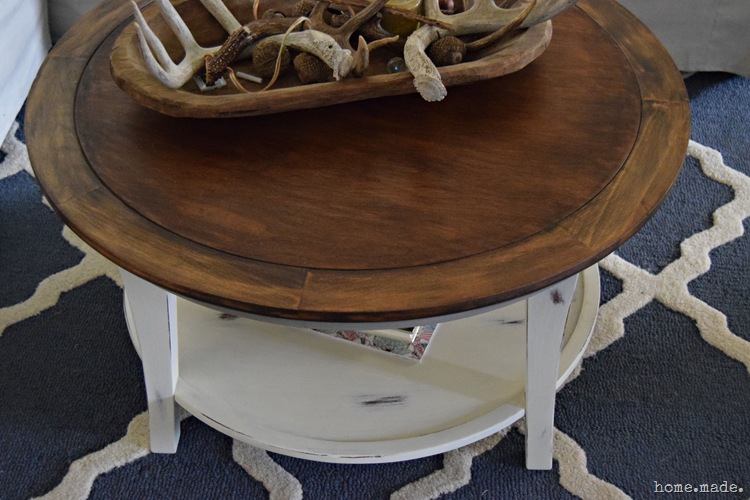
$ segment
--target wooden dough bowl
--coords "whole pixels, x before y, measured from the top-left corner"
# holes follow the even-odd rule
[[[382,47],[372,52],[370,66],[362,78],[348,77],[339,81],[302,85],[296,75],[288,74],[281,78],[268,90],[260,92],[264,85],[243,82],[249,93],[236,89],[230,82],[221,89],[202,92],[192,80],[179,89],[168,88],[151,75],[145,65],[131,17],[118,37],[111,54],[111,72],[117,85],[140,104],[164,114],[179,117],[212,118],[261,115],[416,92],[412,76],[408,71],[390,74],[385,70],[389,59],[402,55],[399,48]],[[498,44],[473,54],[460,64],[440,68],[441,79],[446,87],[499,77],[520,70],[541,55],[547,47],[552,35],[551,20],[522,31]],[[197,0],[177,0],[174,5],[191,30],[198,43],[205,47],[219,46],[228,35]],[[182,58],[183,50],[153,3],[143,8],[143,16],[177,63]],[[251,18],[251,3],[246,0],[226,0],[226,4],[240,22],[245,23]],[[253,72],[251,61],[242,61],[232,66],[235,71]],[[260,11],[270,6],[271,2],[262,3]],[[279,9],[279,1],[272,4]]]

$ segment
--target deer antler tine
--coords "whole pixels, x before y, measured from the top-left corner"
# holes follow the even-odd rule
[[[142,29],[140,25],[136,24],[135,27],[141,50],[147,67],[151,73],[161,82],[165,85],[171,88],[179,88],[183,83],[177,73],[177,67],[170,61],[170,66],[169,70],[165,70],[155,59],[148,45]]]
[[[358,38],[358,44],[357,49],[354,55],[354,63],[352,71],[355,76],[363,76],[365,71],[369,65],[369,48],[367,42],[361,34]]]
[[[242,24],[238,21],[221,0],[200,0],[201,3],[221,25],[226,32],[230,34],[236,31],[242,27]]]
[[[187,53],[201,49],[185,23],[169,0],[155,0],[156,3],[165,20],[172,30]]]
[[[133,5],[136,24],[135,25],[143,54],[144,58],[153,57],[154,53],[162,67],[169,67],[174,65],[164,46],[152,30],[145,20],[135,1],[131,0],[131,4]],[[156,65],[156,60],[152,62]]]
[[[354,58],[354,63],[352,73],[355,76],[363,76],[369,65],[369,55],[371,51],[388,44],[397,42],[400,38],[399,36],[393,36],[391,37],[378,39],[368,43],[361,34],[358,38],[358,44],[357,49],[353,56]]]
[[[135,10],[135,29],[143,57],[147,67],[154,77],[170,88],[178,88],[185,84],[204,64],[204,56],[210,52],[215,51],[218,47],[206,49],[199,46],[189,31],[186,25],[168,0],[156,0],[157,6],[170,27],[175,34],[185,50],[185,56],[179,64],[175,64],[167,52],[164,46],[148,24],[135,3],[131,1]]]

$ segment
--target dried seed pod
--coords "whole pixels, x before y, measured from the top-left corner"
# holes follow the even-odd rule
[[[256,74],[262,78],[271,78],[275,72],[276,63],[281,45],[275,41],[264,39],[259,42],[253,50],[252,59]],[[282,52],[280,70],[281,75],[290,67],[291,58],[287,48],[283,47]]]
[[[315,0],[299,0],[292,8],[291,16],[296,18],[297,17],[308,17],[315,4]]]
[[[311,54],[302,52],[294,58],[293,64],[299,76],[300,80],[303,84],[320,83],[327,81],[333,74],[332,69],[317,57]]]
[[[437,40],[429,46],[426,53],[436,66],[441,66],[457,64],[463,61],[466,54],[466,44],[459,39],[453,36],[446,36]]]

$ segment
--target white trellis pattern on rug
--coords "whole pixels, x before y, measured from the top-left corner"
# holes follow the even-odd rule
[[[743,235],[743,220],[750,215],[750,178],[726,165],[719,152],[691,141],[687,153],[698,160],[706,177],[733,188],[735,199],[714,211],[713,226],[684,240],[681,245],[681,256],[657,274],[651,274],[613,253],[599,264],[623,282],[623,291],[602,306],[593,338],[585,357],[590,357],[607,348],[626,334],[623,320],[654,300],[693,319],[705,341],[726,355],[742,363],[750,370],[750,343],[731,332],[724,314],[689,293],[687,284],[711,268],[709,252]],[[97,476],[149,455],[147,413],[140,413],[130,423],[125,436],[101,449],[74,461],[62,481],[42,498],[67,500],[88,497]],[[84,254],[84,258],[75,266],[49,276],[38,284],[33,295],[22,302],[0,309],[0,337],[6,328],[54,306],[62,294],[104,275],[121,286],[119,275],[115,266],[96,253],[65,227],[62,233],[65,239]],[[445,454],[442,468],[391,493],[393,499],[432,498],[455,491],[470,483],[472,460],[497,446],[507,433],[508,429],[478,442]],[[588,470],[586,451],[567,435],[556,429],[554,456],[559,465],[560,484],[571,493],[583,498],[629,498],[620,488],[591,475]],[[236,441],[231,454],[237,463],[268,490],[271,499],[295,499],[304,497],[303,485],[265,452]],[[33,176],[25,144],[15,137],[17,122],[1,146],[6,159],[0,164],[0,179],[26,172]],[[579,368],[570,378],[580,375]]]

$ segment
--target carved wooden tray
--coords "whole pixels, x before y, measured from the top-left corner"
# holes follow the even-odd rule
[[[111,72],[116,84],[138,103],[166,115],[181,117],[211,118],[261,115],[330,105],[379,97],[415,93],[412,75],[407,71],[389,74],[386,70],[387,60],[402,55],[399,50],[387,46],[373,51],[369,68],[362,78],[350,77],[340,80],[303,86],[294,74],[283,75],[270,89],[260,92],[264,85],[242,82],[249,93],[239,91],[229,82],[224,88],[203,92],[192,80],[179,89],[168,88],[151,75],[143,60],[133,22],[120,33],[114,45],[111,56]],[[473,54],[460,64],[440,68],[442,82],[447,87],[498,77],[520,70],[542,54],[547,47],[552,35],[551,20],[517,33],[499,44]],[[220,45],[228,35],[197,0],[177,0],[174,5],[191,30],[198,43],[206,47]],[[150,4],[141,12],[174,60],[179,61],[182,57],[182,49],[154,5]],[[251,3],[246,0],[226,0],[227,5],[239,21],[245,23],[251,18]],[[234,70],[252,73],[252,62],[247,61],[233,64]],[[272,5],[279,6],[278,0]]]

